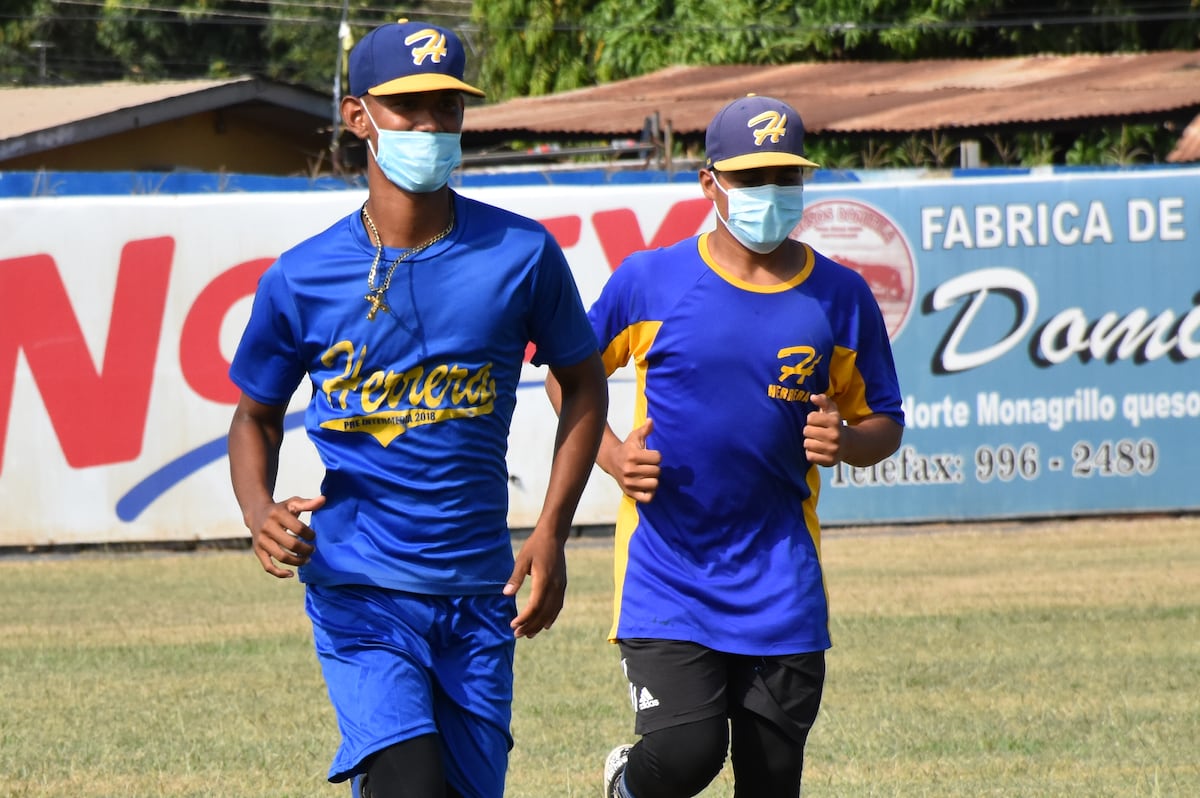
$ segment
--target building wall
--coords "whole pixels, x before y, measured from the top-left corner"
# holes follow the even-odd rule
[[[291,132],[278,131],[264,123],[253,113],[233,108],[195,114],[102,138],[84,141],[43,152],[4,161],[0,166],[6,170],[108,171],[161,171],[192,170],[284,175],[306,175],[329,171],[328,139],[315,132],[306,135],[298,126]]]

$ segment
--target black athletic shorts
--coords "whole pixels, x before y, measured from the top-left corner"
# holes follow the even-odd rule
[[[728,716],[739,708],[744,708],[770,721],[794,739],[802,743],[816,719],[825,679],[825,651],[775,656],[738,655],[716,651],[691,642],[636,638],[619,640],[623,668],[630,685],[630,697],[636,714],[635,731],[639,735],[716,716]]]

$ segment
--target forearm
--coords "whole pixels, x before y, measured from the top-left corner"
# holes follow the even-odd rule
[[[618,450],[622,441],[605,419],[601,438],[594,462],[604,471],[610,475],[616,476],[616,467],[611,461],[613,456]],[[555,413],[561,417],[562,411],[562,388],[558,381],[553,374],[548,374],[545,383],[546,393]]]
[[[607,425],[608,396],[605,376],[597,358],[593,361],[570,369],[572,378],[568,383],[555,379],[552,389],[549,384],[547,390],[558,416],[558,425],[547,490],[538,527],[550,530],[560,539],[565,539],[569,532],[577,506],[589,476]]]
[[[840,459],[851,466],[867,467],[875,464],[888,457],[898,449],[902,438],[903,427],[892,419],[886,416],[878,415],[865,418],[856,423],[844,427]]]
[[[236,413],[230,428],[228,438],[229,464],[233,490],[244,519],[248,521],[253,509],[272,503],[279,462],[279,451],[282,440],[282,427],[277,429],[259,422],[240,413]]]

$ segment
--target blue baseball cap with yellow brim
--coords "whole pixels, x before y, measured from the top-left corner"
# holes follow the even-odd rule
[[[455,90],[481,97],[485,96],[483,91],[463,81],[466,57],[461,40],[453,31],[432,24],[402,20],[377,27],[364,36],[353,48],[349,57],[349,87],[351,95],[358,97],[368,94],[378,96],[445,90]]]
[[[706,168],[722,171],[733,171],[769,167],[820,167],[804,156],[804,127],[799,113],[785,102],[769,97],[751,94],[728,103],[716,114],[706,130]]]

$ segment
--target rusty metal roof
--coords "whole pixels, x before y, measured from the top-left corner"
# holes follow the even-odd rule
[[[772,66],[678,66],[601,86],[468,108],[463,134],[480,140],[637,137],[653,114],[677,136],[700,136],[716,110],[731,99],[751,92],[779,97],[797,107],[809,132],[836,134],[897,134],[933,130],[960,129],[963,133],[1033,125],[1080,126],[1091,120],[1158,120],[1184,124],[1200,111],[1200,51],[1171,51],[1135,54],[1051,55],[1004,58],[927,60],[907,62],[800,63]]]
[[[803,63],[772,66],[679,66],[595,87],[468,108],[464,128],[464,144],[498,144],[514,139],[532,140],[637,138],[652,115],[679,137],[699,139],[715,111],[732,98],[753,92],[781,97],[798,108],[810,133],[877,135],[953,129],[967,133],[1007,127],[1086,125],[1089,121],[1150,120],[1188,126],[1168,160],[1181,163],[1200,159],[1200,50],[1149,53],[931,60],[904,62]],[[310,125],[329,118],[331,102],[319,93],[269,81],[244,77],[231,79],[0,89],[0,159],[59,147],[194,112],[255,101],[296,114]]]

